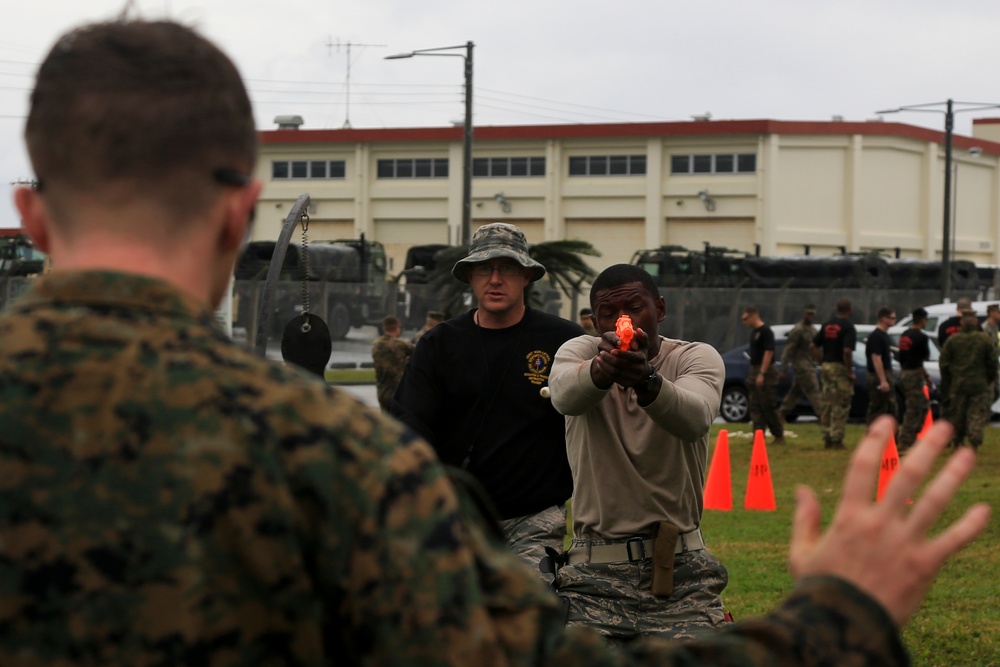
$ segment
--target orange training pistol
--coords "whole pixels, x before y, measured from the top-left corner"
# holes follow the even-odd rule
[[[630,316],[626,315],[622,315],[617,319],[615,332],[620,340],[620,349],[626,351],[630,349],[630,345],[635,333]]]

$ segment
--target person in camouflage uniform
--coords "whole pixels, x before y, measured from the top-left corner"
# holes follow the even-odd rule
[[[951,335],[942,350],[939,361],[943,383],[950,390],[946,417],[955,426],[954,445],[962,445],[967,437],[972,447],[977,449],[983,443],[983,431],[990,418],[993,389],[998,374],[998,361],[996,347],[987,334],[980,330],[977,312],[970,308],[962,311],[961,328],[959,332]]]
[[[899,360],[900,366],[899,383],[905,402],[905,410],[899,431],[898,444],[899,453],[902,454],[912,446],[924,424],[929,404],[927,389],[932,383],[923,363],[930,358],[930,345],[928,337],[923,331],[927,323],[929,313],[923,308],[917,308],[912,312],[911,327],[901,334],[899,340]]]
[[[843,298],[837,301],[835,317],[823,324],[813,339],[813,346],[822,352],[821,376],[822,382],[822,406],[821,425],[825,449],[844,449],[843,438],[854,389],[853,351],[856,345],[856,329],[849,318],[852,312],[852,307],[849,299]]]
[[[406,365],[414,349],[414,345],[401,337],[401,322],[396,316],[386,316],[382,323],[383,334],[374,341],[372,347],[372,356],[374,365],[377,395],[378,401],[383,412],[390,412],[393,395],[402,377]]]
[[[257,148],[250,104],[234,66],[214,46],[179,24],[122,20],[75,29],[60,40],[39,68],[26,134],[38,188],[16,188],[14,196],[26,230],[50,257],[53,268],[0,316],[0,664],[6,667],[176,665],[196,667],[370,665],[712,665],[742,667],[800,663],[804,654],[831,664],[908,664],[899,632],[945,560],[983,530],[986,513],[977,507],[932,542],[912,515],[937,517],[973,466],[967,450],[955,455],[934,484],[943,492],[918,499],[911,516],[905,507],[949,434],[943,426],[923,440],[878,507],[863,479],[873,478],[888,431],[873,431],[858,450],[840,507],[857,521],[839,521],[821,535],[819,501],[803,490],[789,557],[796,589],[772,615],[735,625],[724,636],[686,645],[647,641],[610,653],[592,630],[563,628],[559,601],[508,552],[467,488],[451,480],[427,443],[311,375],[252,356],[220,330],[213,311],[228,283],[261,183],[251,178]],[[893,552],[915,559],[922,567],[901,567]]]
[[[782,369],[779,375],[780,380],[787,379],[788,369],[792,369],[792,383],[778,411],[779,418],[784,422],[789,413],[793,411],[803,397],[809,401],[816,415],[820,417],[823,413],[820,397],[820,387],[816,372],[816,364],[811,345],[817,330],[812,323],[816,313],[816,307],[808,303],[804,308],[802,320],[788,333],[787,341],[782,354],[781,363]]]
[[[566,444],[573,471],[573,500],[574,539],[557,576],[557,591],[569,601],[569,623],[594,627],[613,642],[629,641],[642,634],[685,639],[715,631],[727,623],[721,595],[729,580],[725,566],[706,547],[701,524],[710,425],[719,411],[725,367],[717,351],[707,344],[669,339],[657,334],[658,325],[665,317],[665,303],[650,275],[637,265],[619,264],[608,267],[592,282],[590,301],[601,337],[583,336],[565,342],[557,352],[549,382],[553,406],[566,417]],[[627,352],[621,350],[615,322],[624,314],[630,315],[636,333]]]

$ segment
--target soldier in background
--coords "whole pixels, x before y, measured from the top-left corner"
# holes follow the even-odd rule
[[[410,339],[414,346],[423,335],[445,320],[445,313],[440,311],[432,310],[426,314],[425,325]]]
[[[997,325],[1000,323],[1000,304],[989,304],[987,307],[986,319],[981,325],[982,330],[989,336],[994,345],[1000,346],[1000,326]]]
[[[579,312],[579,322],[586,334],[593,336],[597,336],[599,335],[595,326],[593,316],[593,312],[591,308],[582,308]]]
[[[817,377],[815,359],[812,348],[812,341],[817,331],[812,323],[816,313],[816,307],[812,304],[808,304],[804,307],[802,320],[789,332],[781,360],[782,369],[779,374],[779,381],[788,377],[788,368],[792,369],[793,374],[791,387],[778,411],[778,417],[785,422],[787,415],[795,409],[802,397],[808,398],[813,410],[818,417],[822,415],[819,381]]]
[[[962,297],[956,300],[956,313],[952,316],[939,324],[937,332],[937,342],[940,349],[942,349],[950,336],[958,332],[962,326],[962,311],[972,307],[972,301],[967,297]]]
[[[813,338],[813,346],[821,352],[822,404],[821,424],[825,449],[843,449],[844,433],[854,389],[853,383],[855,378],[852,355],[856,345],[856,328],[849,318],[853,312],[850,300],[842,298],[837,301],[835,316],[824,324]]]
[[[767,428],[774,437],[772,444],[779,445],[785,444],[783,426],[776,409],[776,399],[778,376],[774,366],[775,337],[771,328],[764,323],[756,307],[750,306],[742,311],[741,319],[744,326],[752,330],[749,346],[749,351],[751,368],[746,382],[749,398],[749,406],[752,424],[755,431]]]
[[[378,402],[383,412],[387,413],[391,410],[392,397],[401,379],[407,363],[415,346],[410,342],[401,338],[401,322],[396,316],[388,316],[383,319],[382,328],[384,333],[373,342],[372,349]]]
[[[962,311],[962,325],[959,332],[951,335],[943,348],[939,362],[942,376],[942,384],[949,389],[948,405],[945,417],[955,426],[954,445],[961,446],[967,437],[972,447],[976,449],[982,444],[984,429],[989,420],[994,386],[998,371],[998,361],[995,344],[979,329],[978,314],[970,308]]]
[[[905,400],[905,410],[899,430],[898,447],[900,455],[912,446],[923,425],[929,405],[929,400],[924,390],[931,385],[931,380],[924,366],[924,362],[930,359],[930,345],[928,336],[924,332],[929,314],[925,308],[917,308],[912,313],[911,326],[899,338],[899,361],[900,365],[899,384]]]
[[[896,319],[896,314],[891,308],[884,306],[877,311],[877,325],[868,338],[865,349],[869,400],[866,423],[870,424],[880,414],[888,414],[896,418],[898,414],[895,385],[895,380],[892,370],[892,342],[887,332]]]

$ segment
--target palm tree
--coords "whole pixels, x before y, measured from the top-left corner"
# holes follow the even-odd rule
[[[547,269],[543,280],[530,284],[527,302],[534,307],[541,307],[545,296],[540,286],[547,284],[567,295],[578,293],[584,283],[590,281],[597,273],[583,260],[583,255],[599,257],[601,253],[588,242],[577,240],[562,240],[529,244],[528,255]],[[455,263],[467,255],[467,245],[449,247],[440,251],[434,256],[435,266],[429,273],[428,279],[437,296],[441,309],[451,316],[470,308],[474,300],[468,286],[453,277],[451,271]]]

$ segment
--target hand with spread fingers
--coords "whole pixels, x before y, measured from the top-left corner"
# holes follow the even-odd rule
[[[960,448],[929,483],[921,496],[916,498],[917,489],[929,475],[935,460],[951,440],[952,427],[944,422],[937,422],[924,438],[908,451],[880,503],[873,501],[883,450],[896,424],[892,417],[881,417],[873,423],[855,451],[845,478],[843,496],[828,530],[824,534],[820,527],[820,506],[815,494],[805,486],[798,489],[790,552],[790,569],[797,579],[814,575],[833,575],[845,579],[877,600],[898,625],[903,625],[918,607],[943,564],[983,532],[989,520],[991,508],[983,503],[973,505],[959,519],[935,536],[928,538],[928,532],[974,468],[976,454],[969,448]]]

